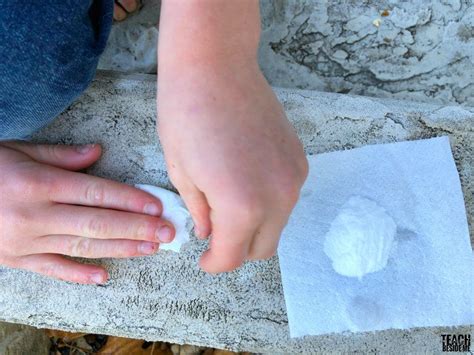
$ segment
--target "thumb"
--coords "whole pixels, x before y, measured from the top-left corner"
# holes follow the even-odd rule
[[[17,141],[9,141],[7,142],[1,142],[3,146],[16,150],[25,154],[37,162],[69,170],[81,170],[91,165],[98,160],[101,154],[101,148],[99,144],[77,145],[76,146],[60,145],[32,144],[32,143]]]

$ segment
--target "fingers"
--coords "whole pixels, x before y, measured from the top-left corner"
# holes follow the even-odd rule
[[[58,169],[54,169],[50,174],[51,178],[50,187],[48,193],[51,201],[59,203],[80,205],[114,209],[157,216],[161,215],[162,211],[162,205],[160,201],[153,196],[144,191],[125,184],[85,174],[70,172]]]
[[[114,4],[114,11],[113,16],[116,21],[122,21],[126,18],[128,13],[132,13],[137,10],[139,5],[139,1],[137,0],[116,0]]]
[[[185,186],[177,187],[181,197],[182,197],[193,219],[195,227],[195,233],[200,239],[204,239],[208,237],[211,232],[210,209],[206,198],[204,194],[200,191],[194,186]]]
[[[202,254],[199,264],[201,269],[209,273],[217,273],[231,271],[241,266],[246,259],[248,251],[249,245],[248,241],[235,242],[226,240],[221,237],[216,237],[212,236],[210,242],[210,248]]]
[[[38,234],[43,235],[59,234],[66,235],[74,235],[88,238],[99,239],[122,239],[137,240],[155,242],[169,242],[174,238],[175,232],[173,225],[169,222],[159,218],[150,216],[121,211],[114,211],[98,208],[94,208],[79,206],[56,204],[45,211],[44,224]]]
[[[33,245],[29,248],[31,253],[39,254],[48,253],[67,255],[72,257],[95,258],[125,258],[151,255],[157,252],[159,245],[158,243],[129,240],[107,240],[93,239],[69,235],[49,235],[35,239]]]
[[[122,21],[127,17],[127,13],[121,6],[116,3],[114,3],[113,18],[117,21]]]
[[[268,259],[275,255],[277,250],[282,231],[288,222],[292,210],[297,201],[297,197],[295,197],[289,201],[281,200],[273,204],[273,208],[267,208],[264,221],[259,228],[253,239],[249,249],[247,260],[255,260]]]
[[[106,282],[109,276],[106,270],[99,266],[87,264],[82,264],[73,260],[68,259],[62,256],[53,254],[38,254],[34,255],[29,255],[17,258],[11,267],[20,268],[41,274],[50,277],[62,280],[83,284],[102,284]]]
[[[56,145],[34,144],[26,142],[14,141],[1,142],[1,144],[9,148],[14,149],[28,155],[35,161],[65,169],[72,170],[78,170],[83,169],[93,164],[101,156],[101,147],[96,144],[72,146],[62,145]]]
[[[205,272],[214,273],[230,271],[239,267],[246,260],[249,250],[250,244],[256,232],[256,227],[259,224],[254,220],[248,218],[248,213],[240,214],[238,210],[231,213],[216,214],[213,220],[212,234],[208,250],[203,253],[200,260],[200,266]]]
[[[249,252],[247,256],[247,260],[257,260],[268,259],[274,256],[278,247],[280,237],[285,224],[278,220],[274,220],[263,224],[259,229],[255,235],[249,248]]]
[[[131,13],[137,10],[139,2],[139,0],[117,0],[121,7],[127,11],[125,12]]]
[[[212,227],[212,236],[210,242],[210,249],[203,253],[200,262],[200,266],[204,271],[212,273],[231,271],[241,266],[244,261],[267,259],[275,255],[278,245],[281,233],[287,222],[291,211],[292,204],[275,203],[271,208],[267,204],[261,205],[257,202],[245,199],[235,203],[233,208],[227,211],[223,208],[211,211]]]

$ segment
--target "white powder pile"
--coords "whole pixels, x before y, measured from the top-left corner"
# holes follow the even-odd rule
[[[372,200],[358,196],[353,196],[342,207],[338,215],[332,222],[330,228],[325,237],[324,251],[331,260],[334,270],[341,275],[361,278],[363,275],[381,270],[387,265],[388,258],[393,245],[397,227],[392,218],[386,213],[385,209],[378,205]]]

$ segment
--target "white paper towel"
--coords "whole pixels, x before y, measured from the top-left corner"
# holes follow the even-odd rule
[[[447,137],[364,147],[347,151],[328,153],[309,157],[310,172],[298,202],[282,235],[278,251],[291,337],[317,335],[334,332],[379,330],[393,328],[473,324],[473,303],[473,258],[461,186]],[[341,275],[335,272],[330,259],[323,251],[325,235],[344,204],[353,196],[360,196],[374,201],[386,211],[397,224],[395,245],[384,269],[364,275],[361,279]]]
[[[159,249],[162,250],[170,250],[175,252],[179,252],[182,245],[188,241],[193,225],[191,216],[180,196],[173,192],[156,186],[140,184],[137,184],[136,187],[149,193],[158,198],[162,202],[163,210],[161,217],[169,221],[174,225],[176,232],[174,240],[169,243],[161,243]]]

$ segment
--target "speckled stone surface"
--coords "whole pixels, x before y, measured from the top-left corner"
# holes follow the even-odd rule
[[[265,75],[272,85],[324,91],[442,103],[459,103],[474,106],[474,3],[469,0],[424,1],[420,0],[400,1],[395,0],[337,1],[303,0],[261,0],[262,32],[260,47],[260,63]],[[131,72],[156,73],[156,48],[160,7],[160,0],[143,0],[142,12],[131,16],[127,21],[114,25],[106,51],[100,62],[101,68]]]
[[[424,328],[341,335],[341,334],[290,339],[277,259],[248,263],[236,272],[212,276],[198,270],[197,261],[207,244],[192,237],[192,242],[185,246],[182,253],[160,252],[156,256],[125,260],[98,260],[110,270],[111,279],[105,287],[83,286],[56,281],[26,272],[0,268],[0,319],[43,327],[116,335],[130,337],[267,353],[291,353],[325,351],[377,351],[404,353],[422,351],[441,352],[441,333],[472,332],[471,327],[447,328]],[[298,90],[275,89],[304,145],[307,154],[352,148],[368,144],[399,141],[445,135],[449,136],[462,182],[472,239],[473,222],[474,108],[436,105]],[[155,77],[150,75],[133,76],[100,74],[90,89],[52,124],[34,137],[36,141],[66,144],[100,142],[104,147],[104,156],[88,173],[130,183],[147,183],[172,188],[166,173],[162,151],[155,134]]]

